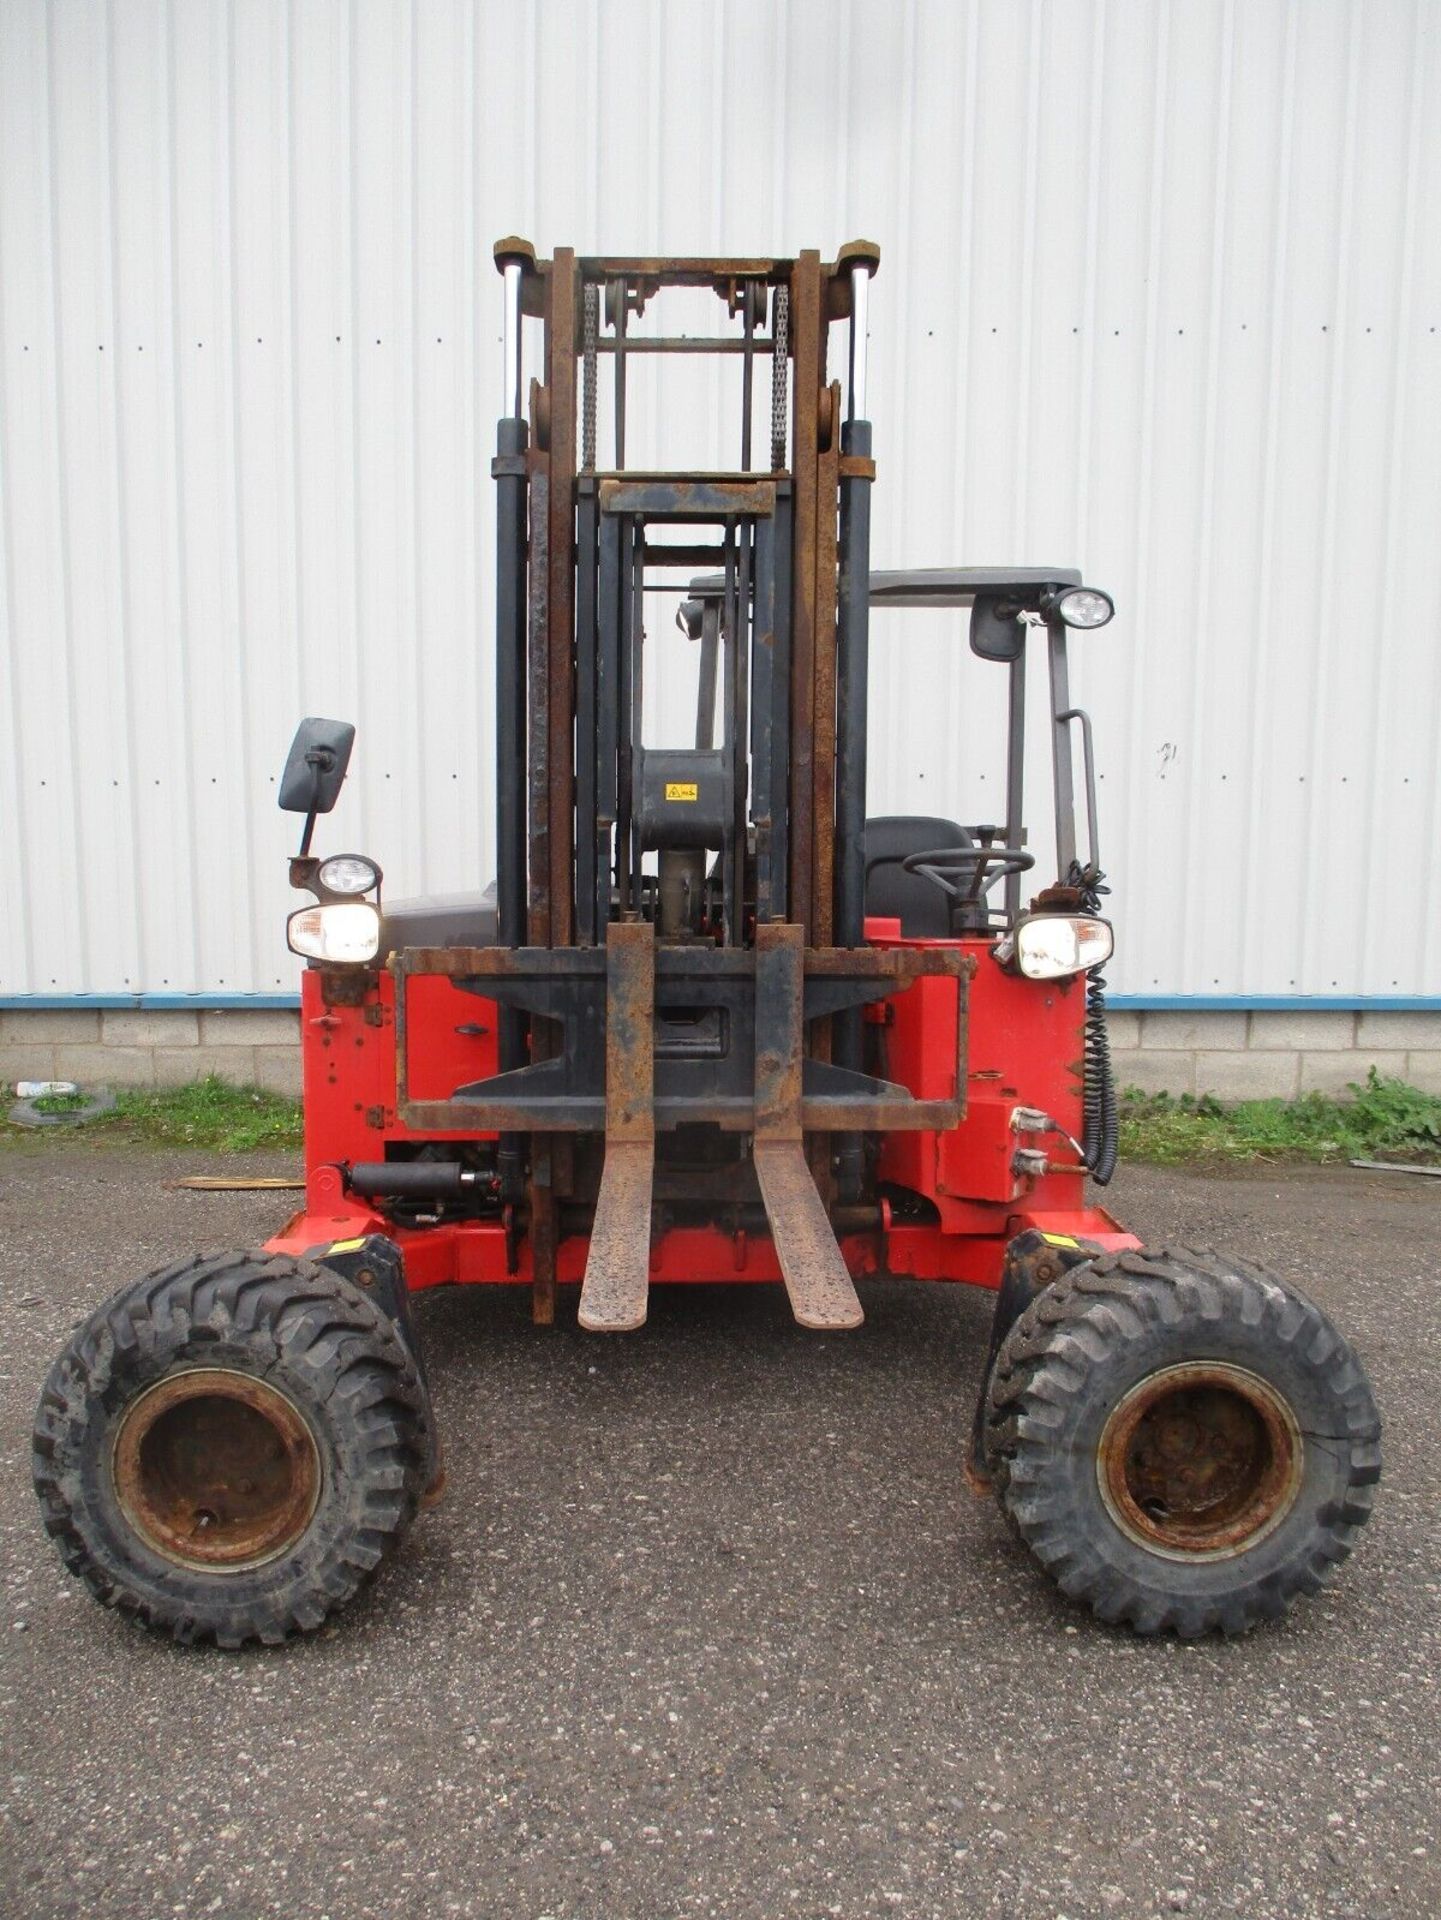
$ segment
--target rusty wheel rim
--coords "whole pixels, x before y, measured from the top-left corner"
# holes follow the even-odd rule
[[[1253,1548],[1282,1522],[1298,1495],[1303,1463],[1303,1443],[1296,1420],[1285,1400],[1258,1375],[1224,1362],[1208,1361],[1164,1368],[1135,1385],[1111,1413],[1101,1436],[1097,1464],[1101,1492],[1113,1519],[1126,1535],[1150,1551],[1181,1560],[1227,1558]]]
[[[176,1564],[201,1571],[238,1572],[280,1557],[305,1534],[318,1504],[322,1477],[319,1452],[310,1426],[293,1402],[274,1386],[251,1375],[223,1368],[196,1368],[172,1374],[139,1396],[127,1410],[116,1435],[112,1464],[117,1497],[130,1524],[152,1550]]]

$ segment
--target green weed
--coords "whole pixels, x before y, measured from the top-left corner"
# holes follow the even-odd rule
[[[1441,1096],[1428,1094],[1399,1080],[1383,1078],[1372,1067],[1364,1084],[1351,1084],[1349,1100],[1313,1093],[1294,1100],[1249,1100],[1225,1107],[1212,1096],[1147,1095],[1133,1088],[1122,1093],[1121,1158],[1167,1166],[1209,1160],[1250,1161],[1292,1159],[1320,1162],[1365,1158],[1441,1161]]]
[[[80,1126],[28,1130],[7,1123],[8,1104],[0,1102],[0,1142],[45,1141],[70,1144],[127,1142],[164,1147],[197,1147],[223,1153],[262,1150],[298,1150],[302,1144],[301,1108],[297,1101],[262,1089],[234,1086],[214,1075],[203,1080],[174,1088],[117,1090],[116,1108]],[[40,1111],[66,1112],[83,1103],[82,1096],[46,1096],[35,1102]]]
[[[48,1094],[37,1097],[33,1103],[36,1111],[47,1114],[53,1113],[60,1114],[79,1110],[87,1104],[87,1097],[80,1092],[65,1094]]]

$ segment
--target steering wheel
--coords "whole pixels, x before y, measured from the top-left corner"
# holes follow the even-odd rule
[[[951,900],[974,905],[996,880],[1028,871],[1035,866],[1035,855],[1022,848],[987,843],[980,845],[917,851],[901,861],[903,871],[920,875],[934,884]],[[977,832],[984,836],[988,830],[978,827]]]

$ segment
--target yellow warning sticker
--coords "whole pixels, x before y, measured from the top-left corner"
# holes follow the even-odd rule
[[[696,802],[698,798],[698,787],[697,783],[679,782],[667,782],[665,786],[665,800],[676,802]]]
[[[1073,1236],[1044,1232],[1041,1236],[1048,1245],[1072,1248],[1078,1248],[1080,1243]]]
[[[362,1237],[333,1242],[329,1250],[332,1255],[353,1252],[363,1248],[366,1240]]]

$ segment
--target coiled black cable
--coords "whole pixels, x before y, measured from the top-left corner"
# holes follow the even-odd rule
[[[1106,1021],[1105,978],[1098,966],[1087,974],[1084,1038],[1083,1115],[1082,1140],[1083,1156],[1095,1182],[1102,1187],[1110,1183],[1117,1163],[1119,1135],[1119,1113]],[[1110,891],[1102,883],[1105,875],[1092,866],[1073,865],[1068,880],[1078,890],[1084,912],[1099,915],[1101,896]]]

